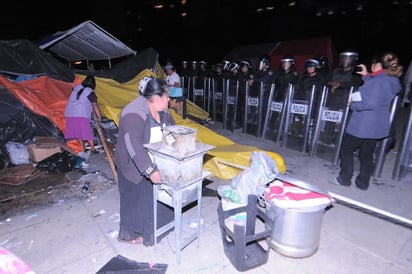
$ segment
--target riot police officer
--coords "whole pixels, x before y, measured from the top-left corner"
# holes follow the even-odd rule
[[[254,76],[255,81],[263,82],[265,86],[266,85],[269,85],[274,81],[275,77],[275,70],[271,67],[271,63],[270,59],[268,55],[264,55],[259,58],[259,66],[256,71],[255,74],[255,78]]]
[[[238,78],[239,67],[239,63],[237,62],[232,62],[230,66],[230,79],[232,79],[237,80]]]
[[[203,81],[209,77],[210,77],[210,71],[209,73],[207,62],[202,60],[202,61],[199,62],[198,77],[198,79]]]
[[[193,59],[190,63],[189,74],[190,77],[197,77],[198,73],[198,62],[194,60]]]
[[[357,51],[351,50],[347,50],[340,53],[339,58],[339,67],[333,71],[331,81],[329,82],[330,90],[330,97],[329,95],[330,102],[329,106],[331,106],[340,109],[344,109],[346,105],[350,90],[351,86],[356,90],[363,82],[363,81],[360,75],[356,73],[357,61],[359,56]]]
[[[360,75],[356,73],[357,62],[359,54],[353,50],[345,50],[339,54],[339,67],[333,70],[331,81],[328,83],[329,87],[329,90],[326,102],[326,107],[330,108],[334,111],[338,111],[343,112],[347,107],[350,92],[352,88],[355,92],[359,86],[363,84],[363,81]],[[337,140],[340,124],[330,122],[323,127],[323,131],[320,137],[321,142],[328,145],[337,145],[338,139]]]
[[[279,71],[275,78],[275,91],[276,89],[275,96],[275,100],[278,101],[283,101],[285,95],[287,91],[287,89],[289,85],[290,84],[294,85],[298,80],[299,79],[299,75],[295,67],[295,61],[293,56],[289,55],[285,55],[280,61],[280,66]]]
[[[247,82],[251,80],[253,80],[253,74],[252,69],[251,71],[252,66],[251,62],[248,60],[242,60],[240,63],[240,73],[238,74],[238,78],[240,81],[240,85],[242,85]]]
[[[179,71],[178,69],[178,72],[181,77],[185,77],[188,76],[189,70],[189,66],[188,68],[189,64],[188,61],[184,60],[182,61],[181,62],[181,67]]]
[[[225,79],[230,79],[231,77],[231,63],[232,63],[231,61],[226,59],[222,61],[223,69],[222,67],[223,73],[223,75]]]
[[[214,69],[211,74],[212,77],[217,80],[220,80],[224,78],[223,68],[223,64],[222,63],[218,63],[214,65]]]
[[[316,87],[316,95],[319,95],[322,91],[322,87],[328,83],[328,79],[324,78],[324,74],[323,76],[320,72],[320,68],[321,69],[319,60],[315,57],[311,57],[305,61],[305,70],[301,76],[300,76],[298,81],[295,86],[295,99],[306,100],[308,99],[309,92],[311,91],[313,85],[317,86]]]

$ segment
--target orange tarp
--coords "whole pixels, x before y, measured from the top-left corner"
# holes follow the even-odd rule
[[[0,84],[4,86],[20,101],[29,109],[35,113],[46,117],[61,130],[64,131],[65,127],[64,110],[72,89],[72,84],[67,82],[57,80],[45,76],[21,82],[17,82],[11,81],[6,78],[0,76]]]

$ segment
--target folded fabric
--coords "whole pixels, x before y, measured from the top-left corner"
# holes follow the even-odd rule
[[[302,208],[318,206],[326,206],[330,204],[333,200],[332,198],[326,195],[315,192],[301,188],[290,183],[279,180],[274,180],[276,181],[271,182],[267,188],[265,188],[264,195],[267,201],[269,201],[275,205],[284,208]]]

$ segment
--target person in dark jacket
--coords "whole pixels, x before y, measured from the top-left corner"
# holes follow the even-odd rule
[[[140,95],[123,108],[120,118],[118,132],[118,141],[115,154],[115,161],[118,173],[120,200],[120,224],[118,240],[125,243],[136,244],[142,243],[147,246],[154,245],[154,223],[153,184],[161,184],[161,175],[159,170],[143,144],[162,142],[162,128],[176,123],[168,110],[169,100],[169,90],[166,82],[162,79],[145,77],[140,84]],[[158,201],[157,210],[158,228],[172,221],[174,214],[173,209]]]
[[[280,67],[275,79],[275,100],[278,101],[283,101],[285,95],[287,91],[289,84],[295,85],[299,78],[299,74],[297,71],[295,67],[295,61],[293,56],[289,55],[285,55],[280,61]]]
[[[402,74],[402,67],[399,63],[398,57],[393,52],[386,52],[373,59],[371,66],[371,73],[368,73],[365,64],[358,65],[362,70],[358,73],[362,76],[364,83],[359,89],[359,93],[352,95],[349,101],[352,114],[347,125],[340,152],[340,168],[339,176],[331,182],[343,186],[350,186],[352,177],[354,172],[354,152],[359,149],[360,168],[360,172],[356,179],[355,183],[358,188],[362,190],[367,190],[369,186],[369,181],[374,167],[373,156],[378,141],[389,136],[391,127],[390,122],[390,111],[392,102],[394,98],[401,90],[402,86],[399,78]]]
[[[356,72],[357,62],[359,55],[357,51],[350,49],[348,49],[340,53],[339,63],[339,67],[333,70],[331,78],[328,84],[329,88],[326,101],[326,106],[331,110],[343,113],[347,108],[349,96],[351,90],[356,91],[358,87],[362,84],[362,77]],[[336,146],[338,143],[340,128],[341,124],[337,123],[328,122],[323,128],[320,138],[320,141],[324,144],[330,146]]]

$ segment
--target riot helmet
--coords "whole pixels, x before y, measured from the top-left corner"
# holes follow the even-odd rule
[[[339,56],[339,66],[342,68],[356,67],[356,61],[357,60],[359,55],[358,54],[356,51],[352,50],[348,50],[341,52]]]
[[[249,69],[250,67],[251,69],[251,65],[252,66],[250,61],[246,60],[242,60],[240,63],[240,66],[241,68],[245,66]]]
[[[288,71],[294,66],[295,61],[293,56],[289,55],[285,55],[280,61],[280,65],[281,69],[287,72]]]
[[[266,66],[270,64],[270,59],[268,55],[264,55],[259,58],[259,70],[263,70]]]
[[[322,56],[319,58],[320,68],[324,70],[328,70],[329,68],[329,61],[327,57],[326,56]]]
[[[305,61],[305,68],[312,67],[316,68],[316,69],[320,68],[320,62],[316,59],[318,58],[310,58]]]
[[[223,62],[223,69],[225,70],[229,70],[230,69],[231,61],[227,60],[223,60],[222,64]]]
[[[230,66],[230,71],[232,71],[232,72],[239,69],[239,64],[236,62],[232,62]]]
[[[188,68],[188,61],[182,61],[181,63],[181,67],[184,69]]]
[[[222,72],[223,68],[223,67],[222,63],[218,63],[214,65],[214,71],[218,73]]]
[[[207,62],[205,61],[200,61],[199,64],[200,66],[207,67]]]

